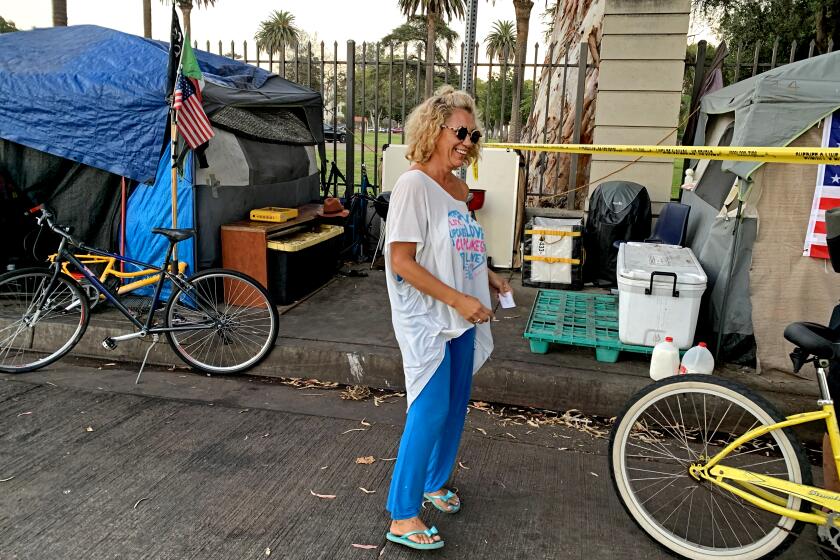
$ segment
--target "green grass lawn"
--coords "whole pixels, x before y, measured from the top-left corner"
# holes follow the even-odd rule
[[[672,187],[671,196],[672,200],[679,200],[680,196],[680,186],[682,185],[684,176],[682,172],[684,163],[684,159],[675,159],[674,162],[672,180]]]
[[[364,160],[370,184],[378,184],[378,177],[381,173],[381,156],[383,145],[388,143],[388,132],[382,132],[378,133],[368,132],[364,135]],[[355,171],[355,182],[358,186],[361,181],[361,159],[362,141],[361,135],[357,134],[354,145]],[[342,173],[346,175],[346,145],[337,144],[335,160]],[[326,142],[327,160],[333,160],[333,147],[332,142]],[[401,143],[401,135],[397,133],[391,133],[391,143]],[[376,144],[376,152],[373,151]]]

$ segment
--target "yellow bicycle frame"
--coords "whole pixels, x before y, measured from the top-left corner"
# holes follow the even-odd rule
[[[92,265],[105,264],[105,268],[99,277],[100,282],[104,282],[111,276],[122,279],[141,278],[132,282],[119,286],[117,290],[117,294],[122,295],[130,292],[142,287],[152,285],[158,281],[160,274],[156,269],[145,269],[133,272],[125,272],[121,271],[116,268],[117,259],[93,254],[73,254],[82,263],[86,265]],[[69,269],[67,261],[62,264],[62,272],[67,275],[72,277],[74,276]],[[178,265],[178,271],[182,274],[186,271],[187,263],[179,260]],[[49,256],[50,262],[54,262],[56,255],[54,254]]]
[[[692,476],[710,482],[760,508],[773,513],[820,526],[826,524],[829,515],[815,508],[810,513],[794,510],[785,506],[788,501],[763,489],[779,491],[826,508],[833,512],[840,511],[840,494],[820,488],[792,482],[736,468],[719,465],[731,452],[750,440],[776,430],[825,419],[826,427],[835,464],[840,472],[840,433],[834,408],[830,400],[821,400],[822,410],[788,416],[784,421],[756,428],[742,435],[704,464],[691,467]],[[834,524],[840,528],[840,520]]]

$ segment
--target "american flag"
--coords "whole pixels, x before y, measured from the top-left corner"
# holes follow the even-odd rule
[[[806,236],[804,255],[816,258],[829,259],[826,241],[826,234],[825,211],[840,206],[840,165],[820,165],[818,169],[816,186],[811,215]],[[840,110],[827,117],[823,133],[823,147],[840,147]]]
[[[194,149],[210,140],[214,135],[210,122],[203,109],[200,88],[197,80],[187,77],[182,74],[178,78],[174,99],[173,106],[177,113],[178,130],[183,136],[188,146]]]

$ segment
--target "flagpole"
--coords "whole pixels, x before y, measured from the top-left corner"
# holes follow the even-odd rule
[[[171,155],[171,201],[172,223],[172,228],[177,230],[177,136],[177,122],[176,111],[170,107],[170,123],[171,147],[170,151]],[[173,248],[173,256],[174,270],[178,271],[177,260],[177,243]]]
[[[176,93],[178,80],[180,76],[183,54],[183,41],[188,40],[183,34],[181,37],[181,47],[178,56],[177,71],[175,75],[175,82],[171,91],[170,112],[170,134],[171,142],[170,146],[171,176],[171,197],[172,229],[177,229],[177,189],[178,185],[177,174],[177,162],[178,158],[177,145],[178,128],[177,125],[177,112],[174,107]],[[177,255],[177,244],[173,245],[172,266],[172,271],[177,273],[179,269]],[[175,3],[173,0],[173,18],[177,18],[175,7]]]

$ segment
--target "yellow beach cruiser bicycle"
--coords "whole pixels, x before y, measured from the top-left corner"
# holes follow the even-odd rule
[[[612,428],[610,443],[610,471],[615,490],[627,512],[650,537],[672,552],[686,558],[751,560],[775,556],[789,546],[807,523],[816,524],[822,541],[840,551],[840,494],[813,485],[809,464],[791,427],[811,422],[825,423],[835,463],[840,473],[840,432],[826,377],[830,361],[840,359],[840,336],[830,328],[811,323],[794,323],[785,329],[785,338],[797,346],[792,356],[795,372],[808,362],[815,366],[820,389],[819,410],[783,418],[774,406],[744,386],[712,375],[688,375],[671,377],[645,387],[630,400]]]
[[[160,277],[160,272],[153,268],[147,268],[130,271],[124,271],[119,268],[120,262],[115,257],[92,254],[81,254],[73,254],[77,260],[84,265],[95,270],[102,270],[98,274],[99,281],[113,290],[119,295],[125,295],[133,291],[146,286],[152,286],[157,283]],[[105,297],[98,288],[70,263],[66,261],[61,265],[62,273],[75,279],[88,297],[91,310],[101,301],[106,301]],[[187,262],[177,261],[178,274],[186,274]],[[53,263],[58,254],[53,254],[47,258]],[[133,280],[130,282],[120,284],[124,280]]]

